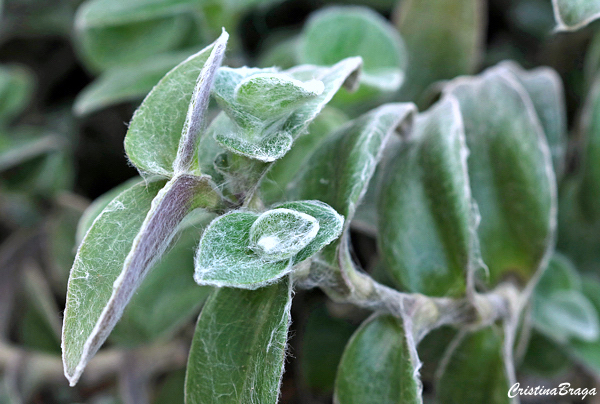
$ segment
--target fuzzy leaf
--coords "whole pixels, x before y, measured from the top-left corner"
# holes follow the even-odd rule
[[[495,325],[467,335],[452,352],[445,367],[442,371],[436,390],[439,404],[453,403],[488,404],[507,404],[511,402],[507,394],[509,388],[502,351],[503,347],[503,339],[501,331]]]
[[[281,277],[291,270],[291,258],[273,262],[267,261],[250,249],[250,230],[254,222],[258,219],[259,215],[249,212],[235,211],[222,216],[214,220],[205,231],[200,242],[195,258],[195,271],[194,278],[198,284],[204,285],[223,286],[251,289],[256,289]]]
[[[276,404],[279,394],[279,388],[283,371],[287,333],[290,321],[291,295],[291,282],[286,278],[276,284],[254,291],[226,288],[220,288],[209,298],[199,318],[190,351],[187,369],[185,390],[186,404],[204,403],[222,404],[233,403],[253,403]]]
[[[317,220],[319,225],[318,232],[312,241],[294,256],[293,261],[294,265],[310,257],[339,237],[342,231],[344,222],[344,218],[340,215],[328,205],[319,201],[297,201],[284,203],[276,206],[278,208],[282,208],[289,209],[309,215]]]
[[[189,212],[197,207],[214,206],[216,197],[208,178],[185,175],[180,175],[173,178],[159,191],[152,187],[152,193],[144,193],[142,184],[136,185],[113,200],[96,220],[86,235],[78,251],[70,277],[63,329],[63,358],[66,375],[72,386],[76,383],[87,363],[100,347],[111,332],[133,294],[149,271],[164,252],[173,238],[180,223]],[[130,198],[140,198],[139,205],[132,202]],[[120,245],[115,255],[115,241]],[[149,205],[147,200],[156,195]],[[138,222],[143,215],[143,222]],[[164,184],[159,182],[151,184]]]
[[[150,209],[152,201],[164,185],[166,181],[158,181],[147,184],[141,183],[133,186],[120,194],[108,204],[92,225],[79,248],[70,276],[64,318],[62,343],[65,372],[68,378],[74,377],[83,370],[80,364],[87,340],[95,326],[97,320],[112,294],[113,284],[121,272],[125,260],[132,246],[133,241]]]
[[[297,211],[283,208],[278,208],[262,213],[251,226],[249,236],[250,248],[263,259],[270,262],[279,261],[290,258],[306,247],[316,236],[319,230],[319,223],[314,217]]]
[[[273,203],[282,199],[287,185],[302,167],[311,155],[334,130],[338,128],[349,119],[340,111],[331,107],[326,107],[315,119],[310,125],[307,133],[299,136],[296,140],[291,150],[283,157],[275,162],[261,183],[261,198],[267,204]]]
[[[587,25],[594,20],[600,17],[600,1],[596,0],[553,0],[552,3],[553,4],[554,14],[557,25],[556,29],[560,31],[570,31],[579,29]]]
[[[208,287],[201,287],[192,282],[193,270],[194,250],[200,238],[203,229],[215,215],[199,209],[192,219],[184,219],[185,227],[173,248],[169,249],[142,283],[131,300],[109,338],[112,341],[124,346],[133,346],[141,344],[148,344],[174,332],[193,317],[197,315],[201,306],[209,295],[212,289]]]
[[[483,52],[483,46],[485,39],[486,21],[485,2],[481,0],[406,0],[399,3],[396,20],[398,28],[406,42],[409,61],[405,83],[401,90],[402,98],[408,100],[416,100],[429,85],[440,80],[450,79],[460,75],[473,73],[477,67]]]
[[[446,97],[428,111],[417,116],[410,138],[398,147],[396,152],[389,157],[389,163],[385,167],[379,199],[379,244],[385,264],[393,277],[405,290],[435,296],[453,295],[458,296],[464,294],[467,279],[479,265],[479,248],[476,233],[477,220],[470,191],[464,128],[457,100],[453,97]]]
[[[288,115],[279,116],[277,121],[265,122],[255,117],[240,107],[234,100],[238,84],[251,79],[253,75],[274,74],[274,69],[223,69],[215,82],[215,96],[232,120],[219,119],[219,126],[213,125],[209,129],[220,144],[227,149],[235,153],[265,162],[271,162],[280,158],[288,152],[294,139],[300,135],[331,99],[343,84],[352,87],[356,75],[361,65],[361,58],[347,58],[329,68],[304,65],[279,73],[282,82],[296,83],[294,101],[284,108],[278,107],[277,111],[288,111]],[[253,110],[259,115],[267,115],[259,110],[263,107],[254,106]],[[256,93],[256,103],[266,96],[257,97],[261,93]],[[250,98],[246,97],[246,103],[252,104]],[[263,128],[260,130],[253,129],[249,131],[245,128]],[[324,83],[322,89],[319,82]],[[291,105],[296,107],[290,110]],[[303,99],[302,103],[296,104]]]
[[[444,93],[455,95],[459,101],[465,127],[467,146],[470,152],[468,160],[469,175],[472,194],[478,206],[481,218],[477,231],[480,239],[482,256],[489,269],[489,281],[494,284],[509,271],[526,281],[535,273],[552,243],[556,220],[556,186],[549,148],[532,103],[525,90],[506,69],[499,67],[488,70],[479,76],[471,78],[459,78],[449,84]]]
[[[76,237],[76,245],[79,245],[88,231],[92,226],[94,221],[102,212],[111,201],[124,191],[143,181],[143,179],[139,177],[135,177],[128,180],[102,195],[93,201],[87,208],[82,215],[77,226]]]
[[[551,154],[555,173],[559,179],[564,171],[565,161],[565,156],[567,145],[567,122],[564,93],[561,78],[555,70],[546,67],[542,67],[527,71],[523,69],[517,64],[513,62],[504,62],[499,65],[510,70],[526,90],[533,103],[535,110],[544,130]]]
[[[299,46],[299,58],[301,62],[318,65],[332,65],[344,58],[352,56],[360,56],[363,60],[363,74],[360,81],[367,85],[381,90],[394,91],[400,87],[404,78],[404,72],[407,62],[406,50],[401,37],[391,24],[378,14],[368,8],[362,7],[332,7],[313,14],[306,24],[302,34]]]
[[[389,136],[404,122],[411,117],[415,110],[414,104],[386,104],[346,124],[328,138],[322,145],[309,159],[293,181],[288,184],[288,199],[306,199],[317,198],[328,204],[339,213],[345,217],[347,227],[354,214],[357,205],[360,201],[373,174]]]
[[[406,335],[401,321],[389,315],[373,315],[363,323],[348,342],[338,368],[338,372],[335,384],[335,390],[334,403],[339,404],[392,404],[401,403],[405,404],[422,403],[421,394],[421,383],[418,377],[418,368],[420,364],[415,363],[406,339]]]
[[[116,66],[105,71],[94,81],[78,94],[73,107],[75,114],[80,116],[89,114],[115,104],[124,102],[137,101],[147,95],[163,76],[185,59],[192,52],[172,52],[163,55],[159,55],[143,62],[124,66]]]
[[[133,116],[125,141],[125,149],[130,160],[141,172],[153,173],[161,175],[171,175],[174,171],[173,165],[176,159],[181,139],[185,134],[189,126],[189,118],[186,114],[197,97],[207,98],[211,79],[203,76],[213,69],[207,63],[221,64],[219,54],[223,52],[223,44],[227,39],[227,34],[223,33],[219,39],[209,46],[182,62],[161,79],[144,100]]]

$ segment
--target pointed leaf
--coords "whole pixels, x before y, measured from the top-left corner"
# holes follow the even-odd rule
[[[501,332],[497,327],[493,326],[467,335],[452,352],[445,367],[442,371],[436,390],[439,404],[453,403],[488,404],[508,404],[512,401],[508,397],[509,388],[502,351],[503,339]]]
[[[258,219],[259,215],[251,212],[234,211],[215,219],[204,232],[195,257],[195,271],[194,278],[198,284],[204,285],[223,286],[251,289],[256,289],[281,277],[291,270],[291,258],[273,262],[269,262],[250,249],[250,230],[254,222]]]
[[[427,112],[417,116],[410,138],[398,147],[396,152],[389,157],[389,164],[385,167],[379,199],[379,243],[384,261],[391,274],[405,290],[435,296],[453,295],[458,296],[464,294],[468,276],[480,265],[478,241],[476,235],[477,218],[473,206],[469,183],[464,127],[457,100],[453,97],[446,97]]]
[[[281,208],[277,208],[261,214],[251,226],[249,236],[250,248],[263,259],[270,262],[275,261],[279,261],[290,258],[306,247],[315,237],[319,230],[319,222],[312,216],[293,210]]]
[[[363,60],[363,75],[360,81],[367,85],[381,90],[394,91],[399,88],[404,78],[404,72],[407,62],[406,50],[401,37],[391,24],[377,13],[366,7],[332,7],[314,13],[304,27],[300,41],[298,53],[301,62],[319,65],[331,65],[344,58],[354,56],[360,56]]]
[[[362,324],[349,341],[346,347],[339,366],[335,386],[334,402],[338,404],[394,404],[401,403],[405,404],[422,403],[421,394],[421,383],[418,377],[418,369],[421,365],[415,362],[408,343],[402,321],[389,315],[373,315]]]
[[[186,404],[205,403],[223,404],[232,403],[253,403],[276,404],[279,396],[279,388],[283,371],[287,333],[290,321],[291,295],[290,280],[286,278],[276,284],[254,291],[226,288],[217,289],[207,302],[199,318],[191,348],[187,368],[185,392]]]
[[[318,232],[312,241],[306,245],[303,249],[296,254],[292,261],[294,265],[310,257],[339,237],[342,231],[344,222],[344,218],[340,215],[328,205],[319,201],[297,201],[280,204],[275,207],[289,209],[309,215],[317,220],[319,225]]]
[[[552,2],[557,25],[556,30],[563,31],[570,31],[579,29],[585,26],[594,20],[600,17],[600,1],[596,0],[553,0]]]
[[[556,186],[549,148],[532,103],[523,87],[504,69],[500,67],[489,70],[474,78],[459,78],[449,84],[444,92],[454,95],[459,101],[465,127],[467,146],[470,152],[468,162],[471,189],[481,215],[478,231],[483,259],[489,268],[489,279],[493,285],[508,272],[513,273],[526,281],[534,274],[552,244],[556,219]]]
[[[214,204],[214,199],[219,197],[214,192],[207,178],[184,175],[173,177],[156,195],[141,225],[137,225],[139,218],[147,207],[147,199],[142,207],[127,213],[136,221],[128,226],[126,231],[120,229],[124,224],[103,213],[97,218],[85,237],[79,250],[71,273],[63,329],[63,359],[65,367],[65,373],[72,386],[76,383],[87,363],[100,347],[111,332],[133,294],[149,271],[164,252],[175,235],[177,227],[186,215],[196,207]],[[115,256],[111,242],[120,231],[124,238],[119,240],[120,255]],[[130,196],[127,191],[110,204],[103,212],[121,208],[125,204],[118,199],[123,195]],[[97,291],[100,287],[105,288],[101,299],[97,299]],[[103,268],[107,262],[112,263],[108,271]],[[93,305],[86,304],[89,299],[96,299]],[[132,190],[138,190],[140,185],[133,186]],[[139,196],[132,192],[132,196]]]
[[[69,377],[76,374],[86,342],[94,327],[97,319],[110,298],[113,288],[113,284],[121,272],[125,260],[132,246],[133,241],[150,209],[152,201],[164,185],[166,181],[157,181],[147,184],[139,183],[126,190],[113,199],[96,219],[84,238],[79,248],[70,276],[64,318],[62,343],[65,374]]]
[[[408,100],[416,100],[429,85],[437,81],[451,79],[459,75],[470,74],[476,70],[482,56],[486,27],[486,6],[483,0],[405,0],[400,3],[396,15],[397,26],[406,42],[409,60],[406,81],[401,90],[402,98]]]
[[[194,94],[204,97],[207,90],[198,82],[199,88],[194,87],[196,82],[204,77],[202,73],[204,68],[210,70],[210,66],[205,66],[209,59],[216,63],[220,63],[219,59],[211,56],[226,37],[224,33],[221,38],[214,43],[182,62],[161,79],[144,100],[133,116],[125,141],[125,149],[130,160],[141,172],[153,173],[161,175],[172,175],[173,167],[178,151],[183,129],[187,130],[187,113]],[[201,71],[200,77],[197,71]]]

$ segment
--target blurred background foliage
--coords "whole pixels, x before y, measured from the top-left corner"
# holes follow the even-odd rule
[[[182,403],[185,360],[194,321],[207,292],[191,283],[193,235],[177,246],[183,251],[160,265],[182,268],[169,293],[156,299],[166,281],[157,270],[143,293],[138,294],[108,343],[77,387],[69,389],[60,362],[60,329],[68,272],[74,257],[78,221],[90,202],[137,175],[124,156],[123,139],[133,112],[145,95],[168,70],[215,39],[223,26],[232,34],[225,64],[232,66],[292,66],[302,63],[329,64],[358,52],[364,59],[364,81],[356,94],[340,94],[312,126],[316,141],[303,140],[302,150],[315,150],[326,133],[384,100],[411,100],[424,110],[435,98],[435,82],[478,72],[509,58],[527,69],[545,65],[557,70],[564,84],[569,138],[559,171],[561,203],[558,249],[564,254],[554,258],[534,297],[530,312],[535,326],[519,348],[519,378],[524,384],[553,386],[568,380],[575,386],[595,386],[600,376],[600,342],[585,333],[598,333],[600,240],[597,197],[599,186],[599,107],[600,27],[598,21],[576,32],[557,33],[550,0],[370,0],[355,1],[299,0],[2,0],[0,10],[0,403]],[[368,313],[329,301],[318,290],[298,291],[294,305],[290,353],[282,388],[281,403],[330,403],[336,368],[348,338]],[[363,267],[377,277],[379,265],[372,229],[372,211],[367,207],[357,213],[353,235],[354,254]],[[437,361],[455,331],[443,328],[430,334],[420,345],[425,400],[430,397]],[[368,40],[345,55],[312,46],[314,36],[369,37],[386,51],[387,61],[371,51]],[[297,165],[303,156],[293,151],[269,175],[284,185],[294,174],[284,167]],[[332,4],[368,6],[373,12],[350,8],[347,15],[314,14]],[[265,200],[277,200],[278,188],[263,184]],[[172,319],[174,307],[182,307],[176,321]]]

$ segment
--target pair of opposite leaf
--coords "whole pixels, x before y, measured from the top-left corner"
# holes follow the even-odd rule
[[[160,258],[181,227],[182,220],[195,209],[219,210],[223,208],[223,198],[210,177],[201,173],[198,151],[206,141],[204,116],[215,77],[218,85],[213,92],[226,113],[215,120],[207,132],[228,152],[263,161],[271,161],[284,155],[293,141],[309,124],[343,84],[360,68],[361,58],[348,58],[329,68],[313,66],[299,67],[288,75],[271,70],[267,72],[242,68],[234,81],[226,78],[237,73],[232,69],[219,70],[228,36],[225,31],[215,43],[189,58],[167,74],[148,95],[133,118],[124,144],[130,161],[146,176],[146,184],[137,184],[118,195],[96,218],[83,239],[70,275],[63,329],[63,358],[66,375],[72,385],[76,383],[87,363],[105,341],[147,273]],[[275,281],[291,271],[294,265],[308,258],[339,236],[345,220],[329,206],[317,201],[302,201],[283,204],[261,215],[248,211],[234,211],[213,221],[202,237],[195,261],[197,283],[253,289]],[[276,140],[264,147],[264,137]]]

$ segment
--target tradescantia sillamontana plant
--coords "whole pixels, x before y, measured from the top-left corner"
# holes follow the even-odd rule
[[[416,2],[406,1],[401,8],[400,35],[369,9],[333,8],[313,16],[298,40],[295,55],[279,55],[281,61],[304,63],[288,68],[221,67],[229,35],[224,31],[216,41],[176,66],[152,89],[134,115],[125,140],[126,155],[142,177],[113,190],[90,207],[79,224],[80,245],[70,275],[62,337],[64,372],[73,386],[107,337],[125,341],[132,332],[120,318],[132,316],[136,299],[160,288],[153,274],[178,266],[177,257],[195,245],[194,268],[186,285],[163,285],[184,296],[162,321],[160,330],[138,327],[136,339],[143,341],[176,327],[204,303],[194,334],[186,372],[185,391],[186,403],[277,403],[283,370],[294,289],[319,287],[335,302],[348,303],[374,311],[351,336],[337,367],[334,397],[336,403],[422,403],[420,341],[439,338],[437,328],[453,325],[452,341],[439,342],[447,348],[437,368],[436,393],[439,403],[498,403],[515,401],[506,394],[515,381],[520,339],[531,327],[582,358],[588,342],[598,340],[598,315],[589,299],[592,281],[584,289],[569,260],[555,252],[558,206],[557,180],[564,175],[566,125],[562,85],[552,69],[524,70],[513,62],[503,62],[475,76],[452,77],[471,70],[475,56],[465,50],[467,63],[451,72],[438,71],[427,77],[419,75],[419,57],[410,58],[420,41],[412,22],[426,15]],[[358,269],[352,255],[349,232],[354,223],[376,234],[381,257],[379,273],[370,275]],[[345,38],[359,22],[376,42],[389,45],[385,59],[369,52],[369,45],[340,47],[314,40],[325,29],[331,38]],[[596,180],[591,167],[568,196],[592,207]],[[409,85],[397,98],[411,99],[439,79],[453,79],[430,88],[419,110],[413,102],[389,102],[364,111],[397,91],[405,79]],[[343,106],[359,116],[337,125],[328,104]],[[206,116],[211,96],[220,111],[211,120]],[[478,41],[468,39],[463,49],[475,49]],[[469,380],[478,385],[467,389],[461,387]]]

